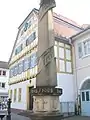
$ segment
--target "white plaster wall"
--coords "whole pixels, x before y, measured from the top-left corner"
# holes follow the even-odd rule
[[[75,101],[74,94],[75,90],[74,92],[74,86],[73,88],[74,84],[73,79],[74,81],[73,76],[72,74],[69,74],[57,73],[57,87],[59,87],[63,89],[63,93],[60,97],[60,102],[71,102]]]
[[[36,78],[33,78],[31,81],[31,83],[29,82],[30,80],[29,80],[19,83],[12,85],[9,86],[9,90],[12,90],[12,102],[11,107],[13,108],[26,110],[27,108],[27,86],[35,86],[36,82]],[[21,102],[18,102],[18,89],[21,88],[22,90],[21,98]],[[17,93],[16,102],[14,102],[14,89],[17,89]]]
[[[0,76],[0,81],[1,83],[5,83],[5,88],[0,88],[0,92],[5,92],[3,93],[7,92],[6,93],[8,92],[9,85],[8,87],[9,74],[9,70],[7,69],[0,68],[0,70],[5,70],[6,72],[6,76],[2,76],[4,75]]]
[[[90,39],[90,31],[87,31],[87,33],[83,34],[77,38],[76,39],[73,43],[74,47],[74,50],[75,54],[74,52],[76,59],[75,57],[76,61],[76,68],[74,69],[80,69],[89,65],[90,67],[90,55],[86,56],[84,56],[81,58],[79,58],[78,49],[78,45],[79,43],[84,41],[88,39]]]
[[[88,39],[90,39],[90,29],[85,32],[81,34],[76,38],[74,38],[73,47],[73,61],[74,65],[73,63],[74,67],[73,65],[74,71],[73,69],[74,73],[74,77],[76,92],[75,90],[76,94],[76,98],[77,96],[78,93],[79,95],[80,90],[79,90],[81,86],[81,85],[85,79],[89,76],[90,76],[90,71],[89,73],[90,69],[90,55],[86,56],[84,56],[81,58],[79,58],[78,47],[78,43],[80,43]]]

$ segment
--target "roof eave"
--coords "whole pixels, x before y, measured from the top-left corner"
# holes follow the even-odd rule
[[[71,38],[72,42],[76,40],[76,38],[77,38],[88,31],[89,30],[90,30],[89,26],[88,28],[87,28],[80,32],[74,35],[69,38],[70,40]]]

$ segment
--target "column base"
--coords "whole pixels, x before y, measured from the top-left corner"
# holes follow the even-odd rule
[[[61,120],[63,117],[63,115],[59,113],[54,112],[50,113],[42,112],[43,113],[39,112],[41,113],[31,113],[30,116],[31,120]]]

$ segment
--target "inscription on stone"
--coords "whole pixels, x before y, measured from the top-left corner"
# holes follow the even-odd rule
[[[35,95],[39,96],[42,95],[46,96],[44,95],[52,95],[56,96],[57,95],[61,95],[62,93],[62,89],[61,88],[47,87],[43,87],[39,86],[41,87],[33,88],[31,91],[31,92],[33,96]]]

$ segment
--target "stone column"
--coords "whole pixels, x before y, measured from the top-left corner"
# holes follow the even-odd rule
[[[33,112],[37,119],[53,119],[57,120],[58,119],[60,120],[61,115],[60,112],[60,106],[59,97],[62,93],[62,89],[55,88],[57,85],[57,76],[56,67],[56,63],[54,55],[54,34],[53,17],[53,9],[56,5],[54,0],[41,0],[39,12],[38,29],[38,73],[36,77],[36,88],[32,89],[32,93],[34,97],[34,105]],[[35,117],[34,118],[35,120]]]

